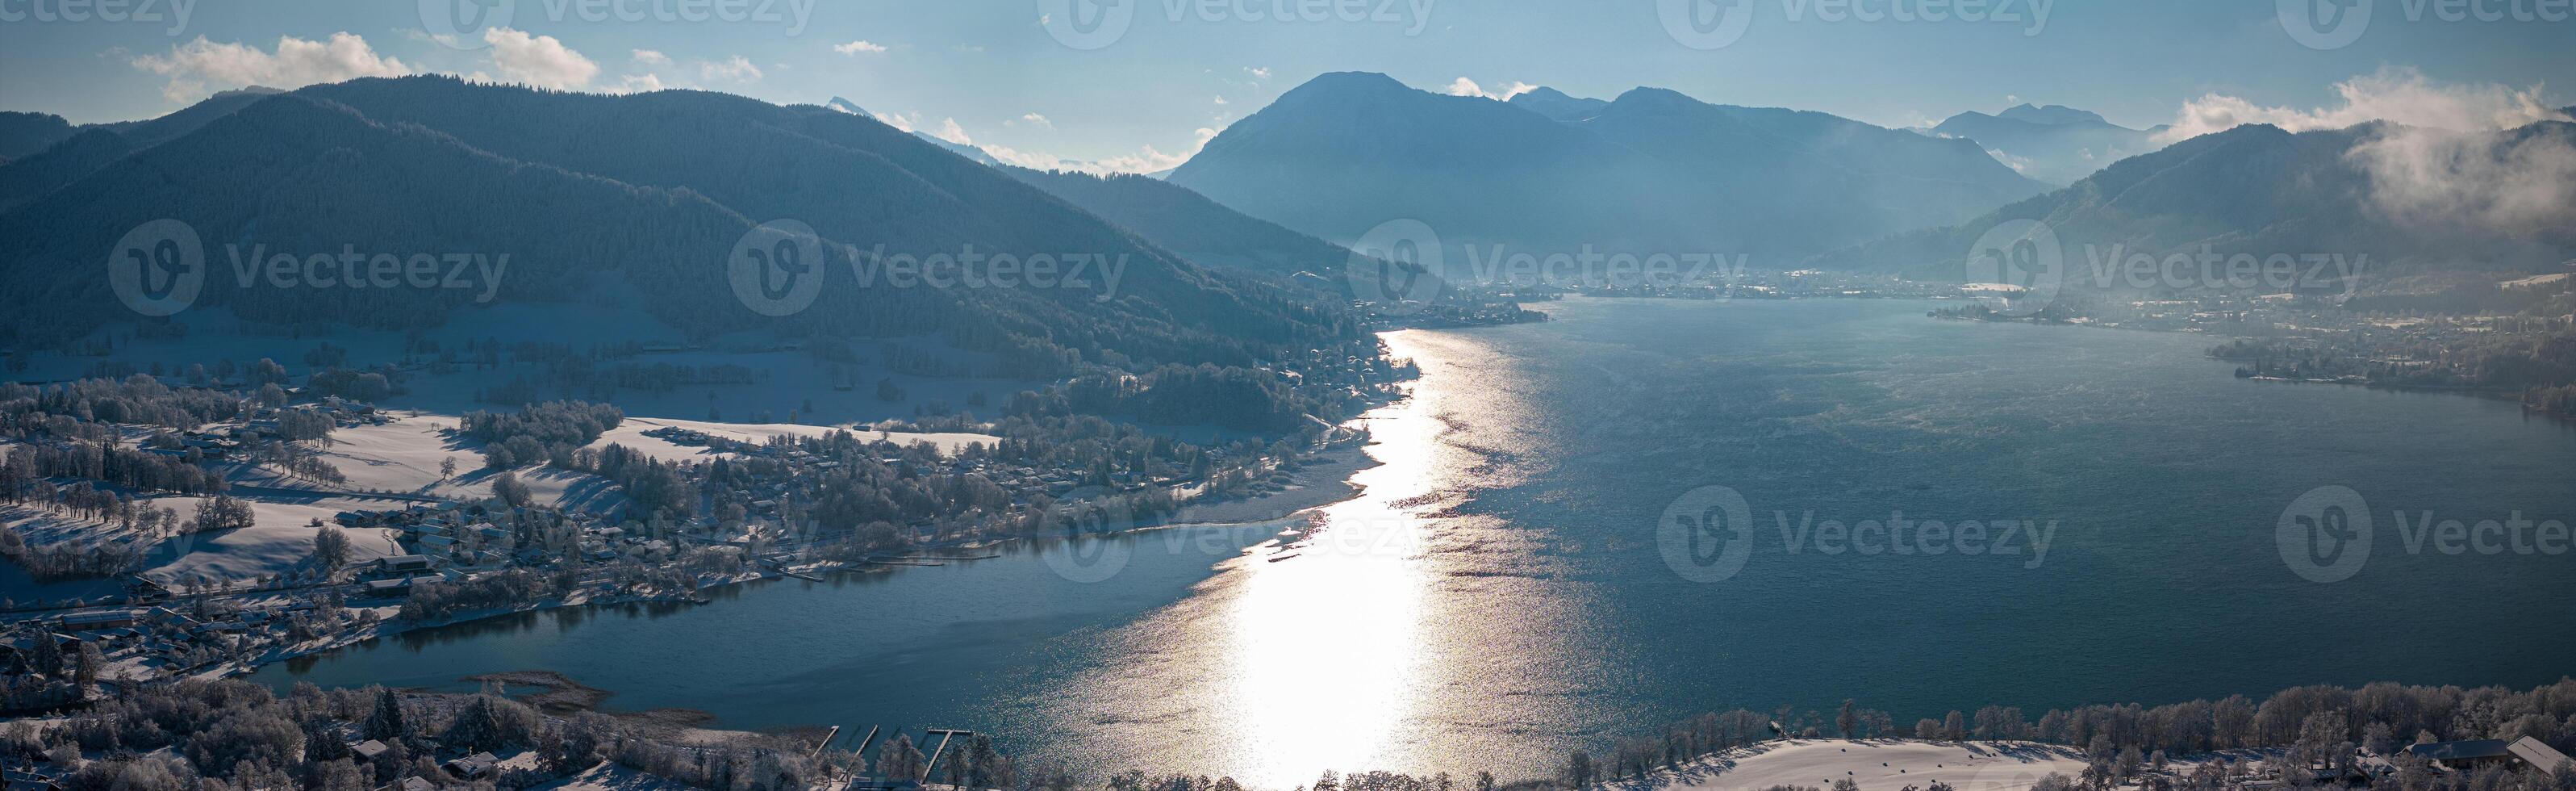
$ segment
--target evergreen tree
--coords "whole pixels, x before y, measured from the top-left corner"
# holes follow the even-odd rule
[[[399,701],[391,689],[379,688],[373,711],[364,723],[362,733],[366,738],[392,744],[406,737],[408,733]]]

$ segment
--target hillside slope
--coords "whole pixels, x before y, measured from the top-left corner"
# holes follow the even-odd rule
[[[375,327],[422,327],[458,304],[456,294],[407,291],[293,293],[259,285],[241,289],[224,269],[227,241],[290,250],[478,251],[514,256],[496,299],[563,300],[591,292],[575,283],[599,275],[635,285],[657,317],[697,334],[766,326],[784,333],[874,337],[931,336],[962,349],[993,353],[1014,374],[1045,375],[1081,361],[1131,367],[1169,362],[1246,364],[1287,349],[1339,343],[1356,331],[1338,312],[1256,279],[1208,271],[1027,184],[867,118],[813,107],[781,107],[728,95],[675,91],[620,97],[556,93],[418,77],[361,80],[261,98],[165,143],[119,153],[114,136],[94,139],[103,165],[0,215],[0,247],[12,296],[61,306],[42,323],[10,325],[0,341],[50,343],[120,316],[95,263],[128,228],[157,217],[183,218],[204,238],[215,267],[203,305],[226,305],[260,322],[335,321]],[[820,302],[790,318],[766,319],[738,304],[723,273],[735,245],[753,225],[779,219],[805,221],[828,242]],[[1089,277],[1050,288],[859,287],[844,249],[861,255],[992,253],[1098,257]],[[277,185],[244,197],[241,182]]]

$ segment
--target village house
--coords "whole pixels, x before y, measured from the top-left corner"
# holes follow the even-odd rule
[[[134,626],[139,620],[136,611],[125,609],[114,609],[80,613],[67,614],[61,617],[60,622],[65,631],[80,631]]]
[[[2411,754],[2434,762],[2440,768],[2451,771],[2466,771],[2485,766],[2519,764],[2550,771],[2569,761],[2567,756],[2537,739],[2524,737],[2516,740],[2489,739],[2440,742],[2412,745],[2404,748]]]
[[[437,582],[446,578],[436,575],[421,575],[372,580],[363,583],[364,594],[371,597],[388,599],[408,597],[417,583],[424,582]]]
[[[416,573],[430,571],[437,565],[435,559],[427,555],[418,554],[390,556],[377,559],[372,568],[367,571],[367,575],[380,577],[393,576],[408,576]]]
[[[441,767],[460,779],[469,780],[484,779],[494,776],[498,771],[499,759],[490,752],[480,752],[449,761]]]

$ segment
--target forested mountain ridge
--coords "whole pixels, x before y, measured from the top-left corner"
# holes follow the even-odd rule
[[[259,86],[220,92],[203,101],[167,115],[141,120],[70,127],[68,134],[30,152],[25,158],[0,156],[0,197],[0,212],[14,208],[81,177],[133,151],[174,139],[280,91]]]
[[[751,222],[721,206],[687,193],[645,188],[504,159],[421,127],[380,125],[341,105],[288,95],[243,108],[174,141],[131,153],[23,208],[0,214],[0,280],[15,307],[44,306],[41,323],[26,318],[2,328],[13,342],[54,342],[123,315],[100,266],[127,230],[158,218],[182,218],[198,233],[206,252],[205,292],[195,304],[228,307],[251,321],[338,321],[379,329],[433,324],[446,310],[477,296],[467,290],[240,288],[232,255],[337,253],[347,244],[372,252],[512,252],[513,260],[496,287],[498,299],[560,300],[586,271],[625,270],[631,279],[681,278],[698,269],[693,288],[722,288],[721,271],[697,261],[719,262]],[[531,223],[525,205],[496,196],[543,196],[552,219]],[[265,262],[248,260],[256,277]]]
[[[1239,365],[1357,338],[1355,324],[1342,312],[1257,279],[1210,272],[1017,180],[872,120],[818,107],[782,107],[722,94],[677,91],[615,97],[471,84],[443,76],[362,80],[256,99],[159,145],[140,146],[100,129],[46,151],[65,183],[0,211],[0,277],[14,298],[57,305],[44,322],[0,327],[0,343],[59,343],[118,315],[98,261],[126,229],[158,217],[184,218],[204,237],[212,268],[202,305],[224,304],[262,321],[340,321],[376,327],[413,327],[439,320],[458,295],[349,291],[292,295],[233,288],[224,245],[234,241],[337,253],[345,243],[401,251],[514,253],[499,299],[569,299],[580,276],[607,275],[637,285],[657,317],[696,334],[772,325],[784,333],[886,337],[933,334],[962,349],[994,353],[1014,374],[1057,375],[1082,362],[1133,369],[1166,363]],[[805,221],[826,239],[868,255],[956,253],[1083,254],[1125,262],[1114,292],[1096,269],[1085,288],[860,288],[836,251],[817,304],[788,319],[764,320],[736,304],[723,270],[734,244],[754,225],[777,218]]]
[[[74,134],[76,129],[63,118],[51,114],[9,111],[0,113],[0,164],[38,152]]]

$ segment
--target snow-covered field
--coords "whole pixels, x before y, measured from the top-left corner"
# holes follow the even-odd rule
[[[473,447],[448,438],[444,432],[457,427],[457,417],[407,414],[389,424],[340,427],[332,432],[332,445],[320,449],[326,461],[349,479],[345,486],[350,489],[429,495],[457,495],[455,483],[442,480],[439,471],[442,460],[453,459],[461,474],[482,468],[482,455]]]
[[[1908,785],[1927,788],[1936,780],[1962,791],[2023,791],[2051,772],[2079,776],[2086,766],[2081,755],[2068,747],[2021,742],[1955,744],[1909,740],[1861,740],[1815,739],[1768,742],[1696,761],[1675,772],[1658,773],[1652,785],[1677,789],[1751,791],[1784,785],[1829,788],[1836,779],[1851,779],[1864,791],[1899,791]]]
[[[399,412],[392,423],[336,428],[331,446],[320,449],[328,461],[348,478],[347,489],[458,497],[488,497],[489,485],[478,472],[483,464],[479,442],[449,435],[459,422],[458,416],[417,412]],[[986,434],[951,432],[882,432],[861,427],[790,424],[738,424],[664,418],[629,418],[586,447],[597,450],[616,444],[667,461],[704,461],[722,455],[703,446],[679,445],[645,433],[670,426],[743,442],[762,443],[775,436],[818,437],[832,431],[848,431],[864,440],[885,439],[904,445],[927,441],[946,453],[956,453],[971,443],[995,444],[1000,438]],[[456,480],[441,480],[439,466],[446,459],[455,459],[459,471]],[[524,480],[539,472],[524,468],[517,472]]]
[[[666,461],[703,460],[720,455],[702,446],[678,445],[656,437],[645,436],[646,432],[666,427],[675,427],[744,442],[762,443],[775,436],[818,437],[835,430],[848,431],[865,442],[881,438],[903,445],[926,441],[939,448],[943,454],[952,454],[973,443],[996,444],[998,437],[983,434],[946,432],[925,433],[876,431],[861,427],[788,424],[735,424],[661,418],[630,418],[588,447],[603,448],[614,443]]]
[[[261,577],[291,571],[310,556],[315,531],[310,522],[318,517],[328,523],[338,511],[369,506],[359,501],[319,498],[301,502],[246,500],[254,512],[254,526],[237,530],[185,535],[160,541],[148,550],[141,575],[170,585],[199,579],[221,586],[242,586]],[[70,518],[62,513],[27,507],[0,508],[0,520],[42,543],[111,539],[123,534],[114,526]],[[19,600],[106,596],[117,591],[114,581],[82,580],[38,585],[12,564],[6,574],[0,574],[0,594]],[[353,561],[400,553],[390,529],[351,529]],[[202,498],[173,496],[147,499],[152,507],[174,509],[185,519],[194,514]]]
[[[397,412],[392,423],[336,428],[331,446],[318,448],[327,461],[349,479],[345,484],[319,484],[285,478],[267,470],[243,470],[232,477],[234,484],[331,491],[341,490],[433,496],[472,501],[490,497],[497,471],[485,469],[480,443],[449,434],[458,424],[457,416]],[[610,481],[597,476],[530,465],[510,471],[530,488],[536,502],[601,511],[614,506],[621,498]],[[347,508],[380,509],[402,506],[403,502],[370,500],[348,504]],[[441,479],[440,466],[452,458],[458,470],[453,478]]]
[[[182,536],[160,542],[149,554],[143,575],[167,585],[199,578],[224,587],[245,584],[260,577],[292,570],[311,554],[315,529],[310,523],[317,518],[328,524],[339,511],[366,506],[353,501],[319,500],[309,503],[286,503],[248,500],[256,518],[252,527],[237,530]],[[354,562],[402,553],[393,541],[396,531],[383,528],[348,529]],[[176,509],[184,517],[193,514],[202,498],[190,497],[153,498],[154,506]]]

